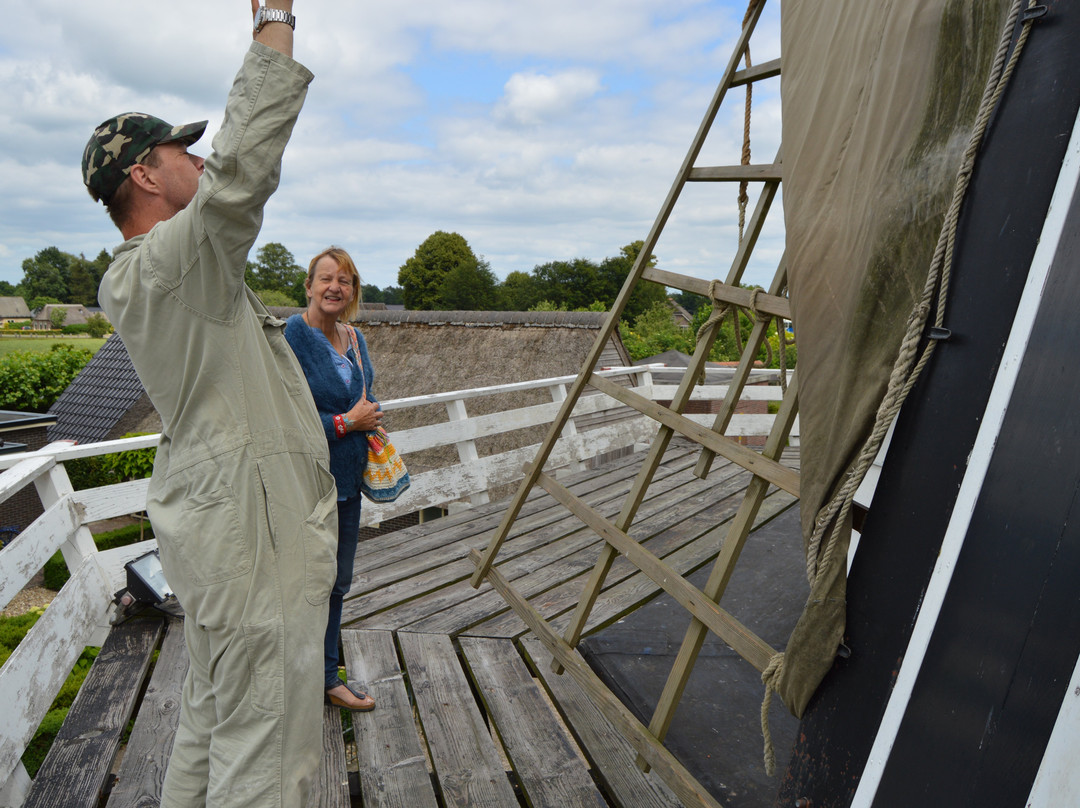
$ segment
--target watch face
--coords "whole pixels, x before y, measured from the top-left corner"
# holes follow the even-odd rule
[[[254,18],[254,29],[257,33],[263,25],[265,21],[266,7],[260,5]]]

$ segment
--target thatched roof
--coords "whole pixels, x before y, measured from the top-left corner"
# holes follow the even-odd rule
[[[376,376],[374,392],[379,399],[386,400],[535,379],[577,374],[603,325],[607,313],[549,312],[425,312],[385,310],[360,310],[355,323],[367,341]],[[160,422],[148,423],[143,416],[149,402],[142,390],[127,390],[128,382],[137,383],[128,355],[119,337],[114,336],[84,369],[54,407],[59,420],[49,438],[76,438],[83,441],[116,437],[135,428],[148,431],[160,430]],[[468,413],[475,415],[552,400],[548,390],[537,390],[466,401]],[[445,405],[437,405],[388,413],[385,426],[392,431],[422,424],[449,420]],[[478,441],[478,451],[482,456],[541,441],[547,427],[533,428]],[[453,446],[406,458],[416,471],[457,463],[457,452]],[[629,358],[616,332],[602,354],[598,367],[629,366]],[[304,309],[292,307],[270,307],[273,314],[285,318]],[[126,389],[123,403],[117,400],[117,389]],[[589,424],[578,422],[578,428],[588,428]]]
[[[375,372],[374,393],[381,399],[394,399],[529,380],[578,374],[604,323],[607,313],[583,312],[393,311],[361,311],[354,322],[367,341]],[[535,390],[470,400],[464,403],[470,416],[552,401],[549,390]],[[478,453],[483,456],[542,441],[548,427],[540,426],[477,441]],[[385,420],[388,430],[403,429],[422,424],[449,420],[444,404],[388,413]],[[453,446],[414,455],[407,460],[418,470],[457,463],[457,452]],[[598,367],[629,366],[629,358],[616,332],[602,354]]]
[[[0,296],[0,320],[13,319],[31,319],[31,313],[23,297],[14,296]]]

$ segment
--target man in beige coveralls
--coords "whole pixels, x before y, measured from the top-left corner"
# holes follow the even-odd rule
[[[311,74],[292,59],[292,0],[272,0],[272,9],[251,2],[257,30],[229,96],[223,124],[205,161],[186,152],[206,123],[172,127],[154,117],[130,112],[104,122],[88,143],[83,162],[84,181],[93,197],[104,201],[126,241],[117,250],[99,291],[99,300],[122,338],[164,425],[147,500],[166,576],[185,610],[185,636],[190,658],[177,735],[167,770],[161,805],[171,808],[205,805],[302,808],[321,757],[323,646],[328,597],[336,575],[336,491],[328,467],[327,444],[303,374],[283,336],[284,322],[272,317],[243,282],[247,256],[261,227],[263,207],[279,180],[282,153],[304,99]]]

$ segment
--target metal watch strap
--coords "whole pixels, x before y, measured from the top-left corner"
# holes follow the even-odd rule
[[[262,6],[259,10],[258,14],[256,18],[257,24],[254,32],[258,33],[264,25],[271,22],[281,22],[287,24],[295,30],[295,16],[291,13],[282,9],[269,8]]]

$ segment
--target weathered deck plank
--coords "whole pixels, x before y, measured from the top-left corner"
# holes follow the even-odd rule
[[[466,808],[504,808],[515,805],[517,800],[464,673],[451,639],[445,635],[402,633],[399,640],[420,717],[445,805]]]
[[[402,671],[399,665],[392,632],[344,630],[342,634],[346,668],[351,679],[361,682],[377,704],[375,711],[351,714],[356,742],[362,795],[366,808],[437,808],[437,800],[428,771],[423,748],[415,727],[412,710]]]
[[[549,706],[524,662],[510,641],[468,637],[462,641],[462,648],[482,698],[495,723],[505,750],[532,805],[561,806],[568,808],[607,808],[608,804],[582,764],[575,747]]]
[[[109,634],[71,707],[67,717],[36,777],[23,808],[96,808],[120,744],[121,736],[133,711],[154,650],[163,630],[163,620],[135,618],[117,627]]]
[[[183,635],[183,622],[170,619],[155,667],[141,705],[117,775],[117,780],[108,802],[108,808],[138,808],[159,801],[166,768],[179,720],[180,693],[188,665],[187,651]]]
[[[436,528],[441,520],[435,521],[427,535],[413,533],[414,541],[404,545],[395,543],[392,556],[374,548],[368,553],[368,546],[383,542],[364,542],[358,550],[357,571],[343,608],[342,625],[349,625],[468,577],[475,569],[467,557],[470,549],[483,547],[499,519],[498,506],[483,506],[471,521],[457,524],[447,532]],[[563,536],[579,523],[547,495],[541,495],[522,508],[528,515],[518,521],[510,535],[503,560],[531,552]],[[629,489],[634,469],[620,469],[613,472],[593,473],[593,478],[579,478],[573,489],[594,503],[617,502]],[[665,478],[689,470],[694,458],[686,452],[658,477],[657,490],[661,490]],[[386,623],[381,620],[356,625],[365,628],[398,628],[404,622],[391,616]]]
[[[526,597],[541,593],[567,579],[582,574],[595,564],[600,539],[590,530],[581,529],[561,540],[557,553],[554,546],[545,548],[546,552],[511,557],[498,565],[506,579],[514,581],[515,588]],[[693,478],[673,490],[669,490],[647,500],[639,510],[639,520],[634,527],[635,535],[641,538],[660,533],[689,518],[686,512],[705,509],[708,502],[699,494],[713,484]],[[470,584],[471,597],[453,608],[445,608],[411,624],[410,630],[440,632],[455,634],[509,607],[497,592],[489,588],[484,591],[473,590]],[[510,546],[509,541],[503,545],[503,553],[508,553]]]
[[[523,640],[522,645],[535,670],[593,763],[596,771],[621,808],[679,808],[682,804],[666,785],[652,772],[645,774],[636,764],[636,754],[630,745],[596,707],[582,688],[568,674],[558,675],[551,671],[552,656],[536,638],[530,636]]]
[[[441,587],[432,586],[425,592],[415,592],[400,604],[356,623],[363,628],[396,629],[413,624],[416,631],[456,631],[506,606],[488,584],[474,590],[468,579],[473,569],[466,569],[465,573]],[[600,539],[583,525],[580,520],[564,512],[564,518],[523,536],[514,536],[505,540],[499,559],[502,574],[510,580],[514,580],[534,570],[599,543]],[[713,485],[692,476],[688,467],[651,485],[646,501],[638,511],[642,520],[666,512],[677,502],[696,496]],[[618,492],[605,490],[604,497],[594,506],[612,517],[619,512],[630,481],[626,480],[626,488]],[[486,593],[488,597],[478,609],[465,612],[463,618],[448,617],[449,611]],[[462,568],[455,565],[449,571],[439,568],[412,580],[417,587],[429,585],[430,577],[444,579]],[[434,623],[426,625],[420,621],[435,617]],[[469,544],[481,549],[482,542],[473,541]]]

